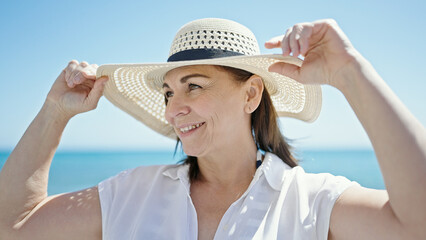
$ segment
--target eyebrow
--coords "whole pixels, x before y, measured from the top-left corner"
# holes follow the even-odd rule
[[[188,80],[188,79],[196,77],[209,78],[211,78],[205,75],[196,73],[197,74],[192,74],[185,76],[180,79],[180,82],[183,84],[187,82]],[[166,88],[164,87],[170,88],[168,84],[167,83],[163,83],[163,84],[162,88]]]

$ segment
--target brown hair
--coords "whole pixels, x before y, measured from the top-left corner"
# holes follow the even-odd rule
[[[264,88],[261,101],[257,109],[252,113],[251,118],[252,133],[258,149],[273,153],[283,160],[282,161],[291,167],[297,166],[297,160],[291,153],[292,148],[288,143],[288,139],[285,138],[280,131],[277,121],[278,117],[269,94],[266,88]],[[237,82],[246,82],[253,74],[247,71],[235,68],[224,66],[215,66],[220,70],[230,73]],[[182,160],[183,164],[189,164],[189,178],[191,182],[197,179],[199,172],[199,168],[197,160],[197,157],[192,156],[188,156]],[[177,143],[175,149],[175,153],[181,140],[177,139]]]

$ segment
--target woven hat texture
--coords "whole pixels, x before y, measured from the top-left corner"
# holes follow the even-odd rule
[[[292,57],[284,57],[279,54],[261,55],[257,41],[253,33],[247,28],[240,24],[230,20],[210,18],[196,20],[185,25],[177,32],[170,49],[168,62],[163,63],[127,64],[111,64],[101,65],[97,71],[97,77],[106,76],[110,79],[105,86],[104,95],[108,100],[118,107],[160,134],[176,139],[176,135],[172,127],[165,119],[165,105],[162,87],[165,74],[169,71],[179,67],[193,65],[222,65],[242,69],[261,76],[273,102],[275,108],[279,116],[296,118],[308,122],[316,121],[321,109],[322,99],[320,85],[304,85],[288,77],[268,71],[268,67],[275,62],[285,62],[301,66],[302,60]]]

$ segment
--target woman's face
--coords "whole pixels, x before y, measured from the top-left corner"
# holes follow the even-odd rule
[[[176,133],[182,143],[183,149],[187,155],[201,157],[222,149],[226,146],[229,147],[238,143],[238,138],[244,135],[242,131],[250,131],[249,114],[244,112],[244,106],[247,98],[245,92],[244,83],[239,83],[235,81],[229,73],[216,67],[208,65],[182,67],[169,71],[165,77],[163,88],[166,100],[166,109],[165,113],[167,121],[173,126]]]

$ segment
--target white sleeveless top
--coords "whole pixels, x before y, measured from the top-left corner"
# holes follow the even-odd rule
[[[301,167],[291,168],[275,155],[271,153],[266,153],[263,163],[257,170],[251,184],[243,195],[231,205],[222,218],[215,235],[215,239],[321,239],[327,239],[331,212],[334,204],[341,193],[347,188],[358,184],[343,177],[326,174],[313,174],[305,173]],[[117,175],[101,182],[98,186],[101,205],[103,240],[119,239],[197,239],[198,231],[196,211],[190,197],[190,185],[188,177],[189,165],[164,165],[158,166],[141,167],[124,171]]]

